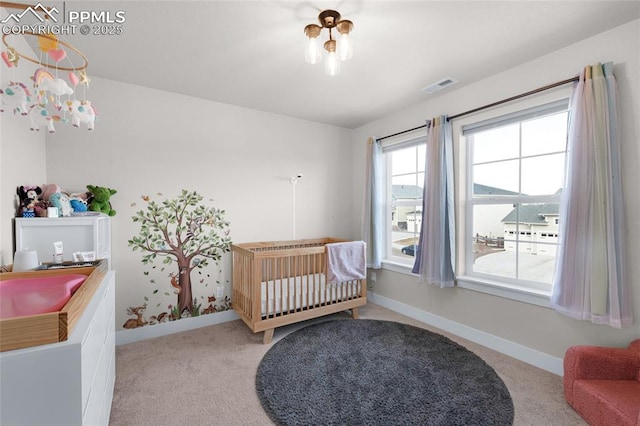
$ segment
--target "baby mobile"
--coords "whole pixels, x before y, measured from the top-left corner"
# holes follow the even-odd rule
[[[39,59],[35,59],[17,51],[7,40],[8,34],[3,35],[2,40],[6,50],[0,53],[5,66],[12,70],[12,77],[15,76],[15,70],[21,58],[38,65],[29,84],[10,78],[9,84],[0,90],[1,103],[0,112],[11,111],[16,115],[29,118],[30,130],[39,131],[42,126],[50,133],[55,133],[54,122],[71,123],[75,128],[85,124],[88,130],[93,130],[97,114],[90,101],[86,99],[86,90],[91,82],[86,72],[88,61],[85,55],[70,44],[49,33],[45,34],[37,34],[26,30],[22,34],[27,37],[37,37],[39,52]],[[72,52],[81,58],[82,65],[74,66],[68,52]]]

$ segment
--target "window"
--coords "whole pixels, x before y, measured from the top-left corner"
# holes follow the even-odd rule
[[[467,184],[465,206],[466,234],[464,238],[465,260],[465,275],[521,288],[550,292],[558,244],[558,224],[559,206],[563,183],[568,123],[567,101],[565,100],[462,127],[467,149]]]
[[[415,250],[419,237],[422,220],[422,206],[426,148],[426,136],[395,144],[384,146],[383,151],[386,160],[387,190],[387,211],[386,218],[387,228],[386,259],[412,266],[414,262]]]

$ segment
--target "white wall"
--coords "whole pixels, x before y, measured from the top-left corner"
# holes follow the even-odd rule
[[[305,174],[296,187],[296,239],[329,236],[353,238],[352,208],[351,159],[349,153],[351,131],[340,128],[93,77],[87,97],[97,109],[99,117],[93,132],[80,128],[63,127],[47,140],[47,179],[70,191],[83,190],[86,184],[105,186],[118,190],[111,200],[117,214],[112,221],[113,268],[117,271],[116,302],[117,328],[127,320],[126,307],[141,305],[154,289],[140,262],[141,255],[128,247],[127,240],[138,234],[139,226],[131,221],[133,214],[144,207],[143,194],[158,200],[176,197],[182,189],[195,190],[207,199],[211,198],[215,207],[226,210],[226,219],[230,221],[231,239],[236,242],[292,239],[292,186],[288,179],[299,172]],[[145,319],[154,314],[155,303],[176,304],[175,295],[155,301],[163,292],[170,291],[168,273],[157,274],[159,293],[150,300]],[[226,256],[221,266],[222,274],[212,268],[207,293],[212,294],[216,279],[226,285],[226,294],[230,296],[230,256]]]
[[[638,325],[640,321],[640,264],[635,260],[640,250],[640,199],[636,185],[640,178],[640,133],[638,117],[640,110],[640,21],[636,20],[624,25],[474,84],[443,93],[420,104],[355,129],[353,150],[355,161],[353,180],[355,188],[361,188],[363,184],[366,139],[370,136],[380,137],[420,125],[427,119],[442,114],[452,115],[554,82],[574,76],[587,64],[613,61],[618,82],[623,124],[623,173],[625,188],[625,211],[627,219],[629,278],[632,285],[636,323],[633,327],[621,330],[566,318],[550,309],[459,288],[441,290],[419,284],[415,277],[385,270],[378,272],[374,290],[378,294],[453,322],[459,323],[561,359],[568,346],[579,344],[596,344],[626,346],[631,340],[640,336]],[[359,222],[360,201],[354,200],[354,222]],[[453,150],[461,149],[457,144]]]
[[[0,264],[11,264],[13,260],[13,219],[16,213],[17,199],[16,188],[21,185],[40,185],[46,183],[46,168],[45,135],[44,131],[36,132],[29,129],[30,125],[28,117],[13,114],[10,110],[0,114],[0,260]],[[11,80],[21,82],[31,89],[32,83],[30,79],[36,69],[33,65],[21,59],[18,67],[8,68],[4,63],[0,63],[0,86],[3,91]],[[15,36],[12,40],[18,51],[33,57],[33,52],[22,37]],[[5,9],[0,9],[1,16],[5,16]]]

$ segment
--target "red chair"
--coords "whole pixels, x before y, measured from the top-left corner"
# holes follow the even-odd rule
[[[640,426],[640,339],[634,341],[626,348],[611,348],[596,346],[575,346],[568,349],[564,358],[564,391],[567,402],[592,426]]]

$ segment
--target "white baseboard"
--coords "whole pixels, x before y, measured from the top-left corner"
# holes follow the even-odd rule
[[[374,303],[401,314],[458,336],[560,376],[563,376],[563,360],[513,342],[410,306],[382,296],[369,292],[367,296],[369,302]],[[175,333],[240,319],[234,310],[227,310],[222,312],[195,317],[128,330],[123,330],[116,332],[116,345],[122,345]]]
[[[563,376],[563,360],[513,342],[447,319],[373,293],[367,293],[368,301],[374,303],[401,314],[458,336],[534,366],[558,375]]]
[[[235,311],[231,310],[224,311],[195,317],[181,319],[177,321],[168,322],[127,330],[116,331],[116,345],[122,345],[148,339],[159,337],[166,335],[212,325],[218,324],[239,319],[239,317]]]

